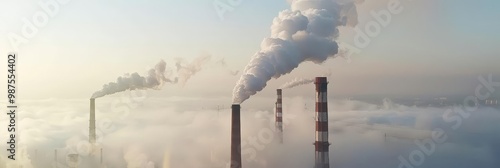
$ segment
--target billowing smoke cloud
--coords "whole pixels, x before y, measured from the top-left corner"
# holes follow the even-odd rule
[[[210,55],[203,55],[196,58],[191,62],[186,63],[187,61],[182,58],[177,58],[175,63],[177,76],[178,77],[172,78],[173,71],[166,66],[166,62],[163,60],[156,64],[155,67],[149,70],[147,76],[140,76],[137,72],[120,77],[114,82],[111,82],[103,86],[103,88],[92,95],[92,98],[97,98],[116,93],[129,90],[144,89],[152,89],[157,90],[161,89],[164,84],[168,83],[173,84],[177,84],[180,80],[180,84],[185,85],[188,80],[193,76],[202,70],[203,65],[210,61],[211,57]]]
[[[338,27],[356,23],[350,19],[357,18],[356,11],[352,9],[355,8],[355,1],[351,0],[292,0],[291,3],[292,8],[281,12],[273,21],[271,28],[271,37],[264,39],[261,45],[261,50],[256,53],[252,58],[250,62],[245,68],[241,77],[237,83],[233,91],[233,103],[241,103],[264,88],[269,80],[273,78],[278,78],[283,75],[289,73],[303,62],[308,61],[316,63],[321,63],[334,56],[338,53],[338,45],[335,40],[339,35]]]
[[[313,83],[314,81],[314,79],[306,79],[296,78],[291,81],[287,83],[286,83],[279,88],[283,89],[287,89],[303,85]]]
[[[173,80],[168,78],[167,73],[166,61],[162,60],[154,66],[155,67],[149,70],[147,76],[140,76],[137,72],[116,78],[118,79],[114,82],[111,82],[103,86],[103,88],[92,95],[92,98],[97,98],[116,93],[128,90],[143,89],[159,89],[166,83],[173,83],[177,82],[177,78]]]

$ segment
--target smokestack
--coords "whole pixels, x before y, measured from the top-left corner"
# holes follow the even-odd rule
[[[57,168],[58,167],[57,156],[57,149],[55,149],[54,152],[54,167]]]
[[[93,146],[95,144],[96,140],[95,120],[95,100],[96,99],[92,98],[90,100],[90,111],[89,128],[89,143]]]
[[[328,131],[328,113],[327,88],[328,82],[326,77],[315,77],[316,93],[316,137],[314,145],[315,145],[315,168],[329,168],[329,152]]]
[[[103,148],[101,148],[100,151],[100,165],[103,165]]]
[[[279,138],[279,141],[282,145],[283,141],[283,132],[282,115],[282,89],[277,89],[277,94],[276,111],[275,117],[276,119],[275,124],[277,133]]]
[[[231,164],[230,168],[242,168],[241,157],[241,130],[240,125],[241,127],[240,118],[240,108],[241,108],[239,104],[233,104],[232,107],[232,111],[231,132]]]

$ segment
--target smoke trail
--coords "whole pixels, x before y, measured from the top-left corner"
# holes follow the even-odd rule
[[[194,75],[200,71],[201,71],[203,65],[210,61],[211,57],[210,55],[203,55],[194,59],[191,63],[186,64],[182,64],[186,61],[181,58],[177,58],[176,66],[177,70],[177,71],[181,85],[185,85],[186,82]]]
[[[215,63],[221,65],[222,67],[226,67],[227,69],[227,63],[225,62],[225,58],[223,58],[219,60]],[[236,76],[239,72],[239,70],[232,70],[228,69],[228,71],[232,76]]]
[[[294,87],[303,85],[313,83],[314,81],[314,79],[304,79],[296,78],[291,81],[287,83],[286,83],[279,88],[283,89],[287,89],[292,88]]]
[[[351,20],[354,14],[355,0],[343,0],[346,2],[339,2],[336,0],[292,0],[291,3],[291,10],[282,11],[273,21],[271,28],[271,37],[264,39],[261,45],[261,50],[254,55],[249,63],[245,68],[233,91],[233,103],[241,103],[250,97],[263,89],[271,78],[278,78],[283,75],[289,73],[294,69],[298,67],[300,63],[307,61],[311,61],[319,64],[338,53],[338,45],[335,40],[339,35],[339,31],[337,27],[350,23],[355,24]]]
[[[92,95],[92,98],[97,98],[116,93],[128,90],[143,89],[159,89],[166,83],[176,83],[177,79],[172,80],[166,77],[169,75],[170,70],[167,71],[166,66],[166,61],[161,60],[155,67],[149,70],[147,76],[141,76],[136,72],[131,74],[127,74],[124,76],[118,77],[115,82],[111,82],[103,86],[103,88]]]

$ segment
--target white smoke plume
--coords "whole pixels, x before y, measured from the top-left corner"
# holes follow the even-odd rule
[[[166,83],[176,83],[178,79],[169,79],[168,77],[170,70],[167,71],[166,62],[162,60],[154,66],[156,67],[149,70],[147,76],[141,76],[136,72],[131,74],[127,74],[124,76],[118,77],[115,82],[111,82],[103,86],[103,88],[92,95],[92,98],[97,98],[116,93],[128,90],[145,89],[160,89]]]
[[[299,78],[295,78],[291,81],[286,83],[279,88],[283,89],[287,89],[303,85],[313,83],[314,81],[314,79],[305,79]]]
[[[196,58],[190,63],[185,64],[184,62],[186,62],[185,60],[181,58],[177,58],[176,66],[179,77],[179,80],[182,85],[185,85],[188,80],[194,75],[200,71],[202,70],[202,66],[208,62],[210,61],[211,57],[210,55],[203,55]]]
[[[291,3],[291,9],[282,11],[273,21],[271,28],[271,37],[264,39],[261,45],[261,50],[256,53],[252,58],[250,62],[245,68],[233,91],[233,103],[241,103],[264,88],[269,80],[273,78],[278,78],[283,75],[289,73],[303,62],[310,61],[319,64],[334,56],[338,53],[338,45],[335,40],[339,35],[338,27],[356,23],[350,20],[357,17],[354,0],[294,0],[289,2]]]
[[[176,69],[177,77],[171,78],[173,71],[166,66],[166,62],[163,60],[156,64],[155,67],[149,70],[147,76],[141,76],[136,72],[131,74],[127,74],[118,78],[115,82],[111,82],[103,86],[103,88],[92,95],[92,98],[97,98],[116,93],[129,90],[144,89],[151,89],[158,90],[162,88],[164,84],[168,83],[172,84],[176,84],[180,81],[181,85],[185,85],[188,80],[194,75],[201,71],[203,65],[210,61],[211,57],[210,55],[203,55],[194,59],[192,62],[186,63],[187,61],[182,58],[177,58],[175,63]]]

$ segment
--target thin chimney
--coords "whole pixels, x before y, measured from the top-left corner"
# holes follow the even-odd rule
[[[282,89],[277,89],[277,97],[275,118],[276,122],[275,120],[276,131],[278,135],[279,139],[279,143],[282,144],[283,142],[283,132],[282,115]]]
[[[103,165],[103,148],[101,148],[100,151],[100,164]]]
[[[326,77],[315,77],[316,93],[316,112],[315,116],[316,122],[316,139],[314,144],[315,146],[315,168],[329,168],[329,152],[328,131],[328,111],[327,88],[328,82]]]
[[[57,156],[57,149],[55,149],[54,152],[54,167],[57,168],[58,167]]]
[[[95,144],[96,140],[96,136],[95,113],[95,100],[96,99],[92,98],[90,100],[90,111],[89,128],[89,143],[93,146]]]

